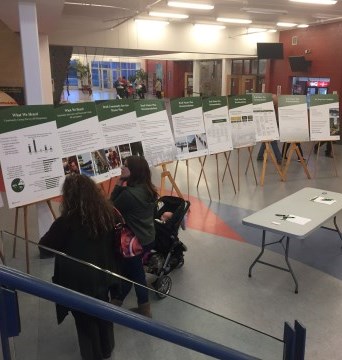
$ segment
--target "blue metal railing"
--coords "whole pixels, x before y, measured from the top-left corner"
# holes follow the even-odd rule
[[[214,342],[145,317],[127,310],[123,309],[93,298],[45,281],[36,278],[32,276],[10,268],[0,265],[0,326],[3,354],[4,360],[11,360],[9,349],[8,337],[14,334],[9,332],[9,325],[13,320],[18,318],[18,314],[16,314],[16,306],[8,306],[8,299],[14,299],[13,290],[19,290],[65,306],[72,309],[86,313],[91,315],[153,336],[218,359],[233,360],[252,360],[256,358]]]

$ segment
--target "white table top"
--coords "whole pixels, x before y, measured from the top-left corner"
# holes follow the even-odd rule
[[[261,210],[256,212],[242,220],[243,224],[269,231],[301,239],[306,237],[328,220],[335,216],[342,208],[342,194],[320,189],[307,187]],[[311,220],[304,225],[292,222],[294,219],[281,220],[283,218],[275,215],[278,214],[291,215]],[[319,202],[312,200],[319,196],[328,199],[332,199],[336,201],[329,205],[329,201]]]

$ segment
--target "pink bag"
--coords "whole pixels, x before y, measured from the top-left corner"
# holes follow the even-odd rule
[[[120,235],[121,247],[121,253],[123,257],[127,258],[136,256],[142,253],[143,249],[138,238],[137,238],[133,232],[128,226],[125,221],[118,209],[114,208],[116,215],[120,220],[120,224],[117,224],[117,229],[120,229],[121,233]]]

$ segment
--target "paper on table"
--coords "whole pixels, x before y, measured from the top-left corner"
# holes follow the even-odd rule
[[[336,202],[336,200],[324,197],[325,196],[320,196],[316,197],[313,201],[318,203],[322,203],[325,204],[330,205]]]
[[[300,225],[304,225],[311,221],[311,219],[305,218],[291,214],[290,214],[288,218],[285,220],[287,221],[295,223]]]

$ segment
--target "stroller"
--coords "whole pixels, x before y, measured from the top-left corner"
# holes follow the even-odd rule
[[[178,239],[178,232],[180,227],[185,228],[185,216],[190,206],[190,202],[178,197],[170,196],[163,196],[157,200],[155,211],[155,229],[156,233],[154,249],[148,254],[145,263],[146,272],[157,276],[157,278],[152,284],[154,288],[158,291],[157,296],[162,299],[171,291],[172,281],[168,275],[173,269],[182,267],[184,264],[184,253],[187,249],[185,245]],[[166,212],[172,213],[172,217],[165,221],[161,221],[162,215]]]

